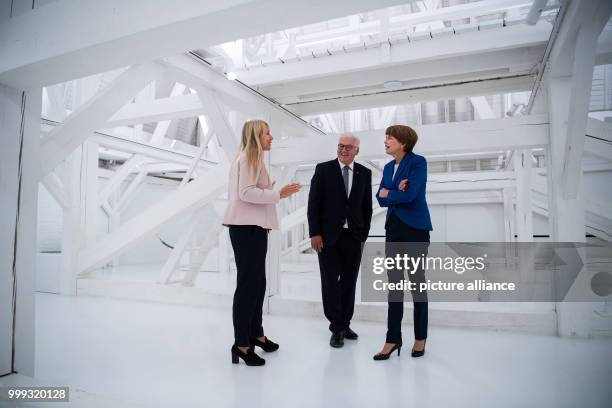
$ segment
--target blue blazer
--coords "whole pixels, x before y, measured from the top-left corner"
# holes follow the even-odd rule
[[[386,217],[389,218],[393,211],[401,221],[413,228],[431,231],[432,229],[431,221],[425,194],[426,190],[427,172],[427,163],[425,158],[412,152],[407,152],[402,159],[394,176],[393,173],[395,161],[393,160],[386,164],[383,171],[383,176],[376,196],[381,207],[388,207]],[[404,191],[400,191],[398,187],[402,179],[408,179],[408,186]],[[381,188],[385,188],[389,190],[388,196],[382,199],[379,194]]]

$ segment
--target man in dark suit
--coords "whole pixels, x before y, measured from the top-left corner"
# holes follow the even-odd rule
[[[368,237],[372,215],[372,195],[371,170],[353,161],[359,150],[359,139],[350,134],[343,134],[338,141],[337,159],[317,164],[311,183],[307,213],[312,247],[318,254],[321,277],[322,297],[325,316],[330,322],[329,328],[332,334],[329,344],[333,347],[343,347],[345,338],[354,340],[359,337],[349,326],[353,314],[356,285],[361,256],[362,244]]]

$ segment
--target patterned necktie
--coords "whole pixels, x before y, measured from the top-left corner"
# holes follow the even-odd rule
[[[349,166],[345,165],[343,168],[343,179],[347,196],[348,198],[349,192]]]

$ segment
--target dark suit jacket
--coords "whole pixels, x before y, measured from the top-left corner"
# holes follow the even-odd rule
[[[413,228],[431,231],[432,226],[426,198],[427,164],[425,157],[409,152],[404,155],[394,176],[394,159],[384,166],[382,181],[376,196],[381,207],[388,207],[387,214],[387,220],[394,210],[401,221]],[[408,188],[404,191],[400,191],[398,187],[402,179],[408,179]],[[385,188],[389,190],[388,197],[384,198],[379,197],[380,188]]]
[[[348,221],[348,229],[358,241],[364,242],[367,238],[369,232],[372,215],[372,194],[371,171],[365,167],[355,162],[353,169],[353,178],[349,197],[347,197],[341,170],[338,158],[329,161],[317,164],[311,183],[307,211],[310,237],[321,234],[325,245],[333,245],[339,238],[345,221]]]

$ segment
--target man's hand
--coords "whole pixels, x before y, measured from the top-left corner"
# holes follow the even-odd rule
[[[387,198],[389,190],[388,190],[385,188],[381,188],[379,192],[379,197],[382,198]]]
[[[408,179],[402,179],[398,187],[399,190],[401,191],[405,191],[408,186]]]
[[[321,235],[318,235],[311,237],[311,245],[312,249],[316,251],[318,253],[320,253],[323,247],[323,240]]]

